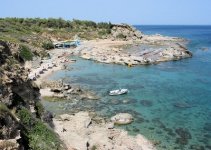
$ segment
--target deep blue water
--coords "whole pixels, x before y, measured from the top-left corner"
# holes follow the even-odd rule
[[[77,107],[83,107],[83,109],[94,109],[100,114],[109,117],[119,112],[129,112],[135,117],[135,121],[129,125],[121,127],[129,131],[130,135],[140,133],[158,144],[156,148],[161,149],[202,149],[211,149],[211,26],[135,26],[146,34],[154,34],[156,33],[171,36],[183,37],[189,40],[188,48],[194,53],[192,58],[146,66],[137,66],[132,68],[128,68],[120,65],[104,64],[86,60],[79,59],[75,64],[71,65],[71,71],[60,71],[54,74],[51,78],[58,79],[65,76],[69,78],[69,82],[79,84],[95,91],[101,96],[100,100],[92,102],[88,101],[84,101],[73,105],[67,105],[68,102],[58,104],[62,107],[54,103],[44,103],[49,110],[67,112]],[[107,91],[111,89],[120,88],[118,87],[127,88],[131,91],[128,94],[123,96],[111,97],[107,95]],[[206,47],[206,51],[201,49]],[[67,109],[63,110],[64,106]]]

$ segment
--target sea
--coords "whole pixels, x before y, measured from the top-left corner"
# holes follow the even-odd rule
[[[99,100],[67,101],[56,102],[42,101],[47,109],[57,114],[66,113],[76,110],[91,110],[97,112],[98,115],[108,118],[120,112],[126,112],[134,115],[134,122],[128,125],[122,126],[117,126],[117,128],[121,128],[126,130],[133,136],[141,134],[154,143],[158,150],[211,150],[211,26],[159,26],[152,25],[148,26],[137,25],[136,28],[146,34],[160,34],[164,35],[184,38],[189,41],[187,47],[193,54],[193,57],[176,61],[164,62],[154,65],[128,67],[120,65],[98,63],[94,61],[86,60],[79,58],[73,58],[77,59],[76,63],[70,65],[67,70],[62,70],[54,73],[49,79],[55,80],[64,79],[68,82],[96,92],[100,98]],[[118,96],[109,96],[108,91],[113,89],[126,88],[129,90],[129,94]]]

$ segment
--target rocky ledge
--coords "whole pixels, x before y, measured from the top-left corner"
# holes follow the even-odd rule
[[[98,100],[99,98],[96,93],[87,89],[83,88],[79,87],[81,86],[76,86],[64,83],[61,81],[42,81],[42,83],[40,86],[40,92],[42,97],[47,100],[47,99],[51,99],[53,102],[55,99],[60,100],[94,100]]]
[[[66,114],[62,115],[57,119],[54,119],[55,129],[55,130],[59,135],[69,149],[70,150],[78,149],[82,150],[95,149],[106,150],[110,149],[121,150],[131,149],[136,150],[155,150],[155,148],[151,142],[150,142],[141,135],[138,135],[134,137],[128,135],[126,131],[118,129],[116,129],[110,125],[111,123],[105,121],[104,119],[98,118],[98,120],[101,119],[100,123],[96,123],[94,118],[87,112],[78,112],[78,113],[70,115]]]
[[[135,65],[156,64],[160,62],[176,60],[180,60],[180,59],[192,57],[192,53],[186,48],[187,40],[180,38],[163,36],[158,34],[154,35],[146,35],[141,32],[137,30],[133,27],[125,25],[120,26],[114,26],[112,32],[112,36],[110,39],[102,40],[90,41],[82,43],[82,46],[72,53],[86,59],[93,60],[104,63],[112,63],[126,65],[131,66]]]

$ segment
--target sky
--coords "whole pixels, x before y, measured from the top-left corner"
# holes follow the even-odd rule
[[[8,17],[34,17],[47,18],[51,17],[58,18],[60,17],[69,20],[75,19],[90,20],[98,22],[107,22],[109,21],[113,23],[126,23],[136,25],[211,25],[211,0],[2,0],[1,4],[0,15],[1,18]]]

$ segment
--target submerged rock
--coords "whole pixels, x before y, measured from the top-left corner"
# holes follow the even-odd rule
[[[205,123],[203,129],[208,132],[211,132],[211,123]]]
[[[133,122],[133,116],[131,114],[125,113],[120,113],[116,115],[112,117],[111,116],[111,121],[115,123],[114,124],[122,125],[129,124],[132,122]]]
[[[139,116],[137,118],[136,116],[135,122],[139,123],[143,123],[145,120],[143,117]]]
[[[142,104],[143,106],[150,107],[153,105],[153,102],[149,100],[142,100],[141,99],[140,104]]]
[[[133,104],[137,103],[137,100],[135,99],[125,99],[121,102],[123,102],[123,104]]]
[[[183,145],[187,145],[188,144],[188,140],[192,138],[192,137],[188,129],[182,128],[177,128],[175,131],[180,137],[176,139],[176,143]]]
[[[110,104],[114,105],[118,105],[121,104],[121,101],[117,99],[112,99],[111,101],[110,99]]]
[[[137,133],[141,131],[139,129],[134,127],[133,129],[134,130],[132,131]]]
[[[201,51],[206,51],[210,49],[207,47],[203,47],[199,49],[203,50]]]
[[[173,104],[175,106],[173,107],[182,108],[189,108],[193,107],[189,104],[185,102],[177,102]]]
[[[192,150],[205,150],[204,146],[198,145],[191,145],[190,148]]]

